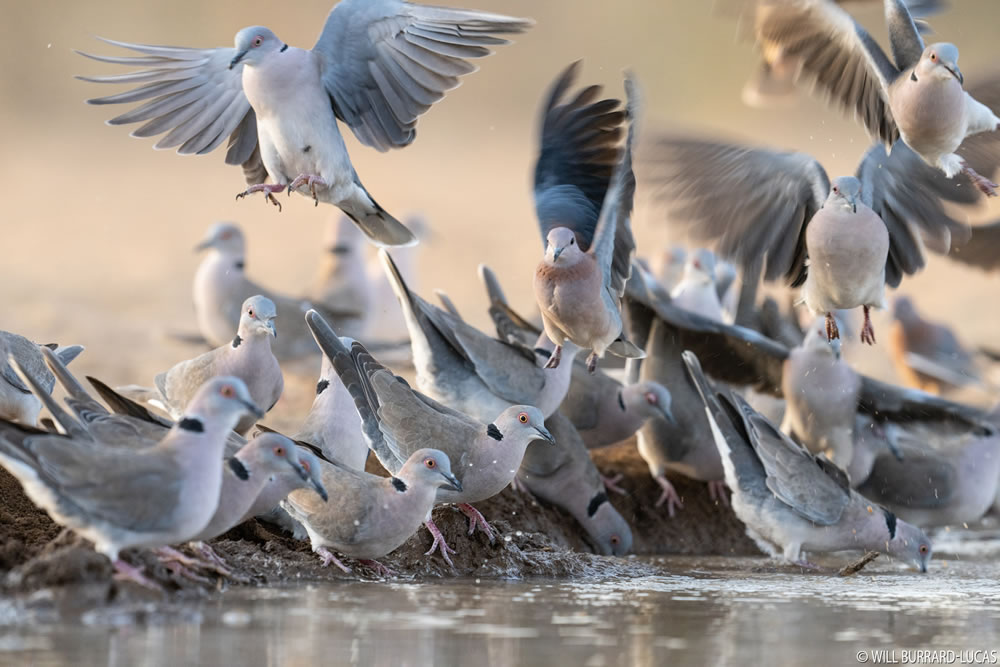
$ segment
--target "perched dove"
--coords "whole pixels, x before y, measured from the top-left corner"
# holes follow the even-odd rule
[[[533,405],[545,416],[552,414],[563,401],[570,382],[572,364],[553,369],[541,368],[537,353],[529,347],[496,340],[449,313],[427,302],[409,289],[388,253],[382,250],[381,255],[389,281],[395,291],[409,331],[418,388],[429,396],[485,423],[513,405]],[[567,343],[567,355],[573,357],[579,350],[571,343]]]
[[[776,152],[698,140],[671,138],[660,141],[655,162],[663,171],[657,175],[672,220],[688,226],[688,232],[703,241],[715,240],[718,252],[740,266],[745,281],[756,283],[762,270],[766,281],[782,278],[794,287],[803,286],[802,299],[812,313],[827,315],[828,338],[839,337],[833,311],[863,307],[865,319],[860,338],[871,345],[875,341],[869,308],[884,308],[884,285],[898,286],[903,274],[913,274],[924,266],[922,243],[939,253],[948,252],[953,237],[969,233],[967,227],[946,216],[942,203],[946,201],[972,203],[973,190],[956,186],[901,143],[888,155],[880,144],[868,149],[854,177],[840,177],[831,183],[820,163],[805,154]]]
[[[254,404],[245,385],[237,378],[222,376],[207,381],[188,406],[183,417],[155,446],[138,449],[109,446],[91,437],[82,425],[73,436],[50,434],[0,420],[0,463],[20,481],[30,499],[48,512],[53,520],[94,542],[96,550],[109,558],[121,576],[150,586],[140,572],[119,559],[119,551],[136,546],[157,547],[187,541],[204,529],[217,508],[222,480],[223,450],[227,436],[244,413],[263,414]],[[34,380],[26,376],[25,381],[37,386]]]
[[[984,193],[994,197],[996,185],[973,169],[957,151],[969,135],[997,130],[1000,120],[992,110],[963,89],[964,77],[958,67],[959,50],[951,43],[937,43],[926,46],[902,0],[884,0],[892,59],[888,57],[875,40],[840,7],[826,0],[766,0],[764,18],[756,27],[760,38],[796,64],[797,76],[816,87],[842,109],[853,111],[873,137],[889,147],[901,139],[927,163],[942,170],[949,179],[963,170],[974,185]],[[1000,80],[993,80],[982,91],[987,97],[996,99]],[[993,171],[997,165],[996,148],[987,168]]]
[[[812,453],[825,456],[840,468],[847,470],[853,458],[854,427],[862,383],[861,379],[848,363],[840,358],[840,340],[828,341],[822,318],[807,330],[802,345],[791,350],[784,363],[782,375],[782,392],[786,400],[785,420],[781,429],[803,445]]]
[[[795,79],[799,65],[798,60],[790,56],[780,45],[769,42],[760,34],[760,27],[766,24],[767,9],[772,3],[752,0],[751,4],[754,10],[753,20],[756,38],[761,59],[751,78],[742,88],[742,99],[746,105],[757,108],[765,108],[787,104],[795,92]],[[918,30],[925,33],[928,29],[925,22],[919,19],[935,14],[945,9],[945,3],[940,0],[904,0]],[[872,5],[883,0],[866,0],[865,4]],[[846,0],[833,0],[842,5]]]
[[[920,529],[896,517],[893,513],[868,501],[851,488],[844,472],[825,459],[814,456],[782,434],[775,426],[754,410],[739,396],[726,390],[714,390],[703,374],[696,356],[686,351],[683,356],[690,376],[703,400],[715,444],[723,461],[727,483],[733,492],[732,503],[735,514],[747,526],[747,533],[765,553],[792,563],[808,565],[801,552],[831,552],[856,549],[878,551],[907,562],[926,572],[931,555],[931,543]]]
[[[346,572],[350,571],[329,549],[335,550],[374,569],[380,574],[391,574],[387,567],[375,560],[398,548],[417,531],[430,514],[441,488],[461,494],[463,485],[452,472],[449,457],[437,449],[421,448],[409,455],[389,479],[325,462],[321,463],[324,483],[337,498],[337,503],[327,504],[318,502],[314,494],[304,491],[293,491],[281,505],[292,517],[305,526],[314,552],[321,556],[325,567],[332,562]]]
[[[555,448],[538,442],[529,445],[517,474],[517,480],[536,498],[562,508],[572,515],[586,532],[589,541],[597,552],[607,555],[624,555],[632,549],[632,533],[628,524],[608,500],[602,476],[593,463],[583,441],[571,422],[561,411],[557,411],[546,420],[546,427],[555,439]]]
[[[273,302],[260,295],[248,298],[244,303],[238,332],[231,342],[192,359],[181,362],[155,377],[155,382],[164,406],[174,419],[178,419],[187,404],[205,381],[217,375],[232,375],[240,378],[246,385],[255,403],[270,411],[281,396],[284,384],[281,369],[271,350],[271,339],[277,335],[275,324],[276,311]],[[251,414],[238,421],[236,431],[244,435],[257,420]]]
[[[889,348],[896,371],[906,384],[939,394],[942,388],[959,387],[979,382],[981,378],[972,355],[964,348],[951,329],[943,325],[925,320],[917,311],[912,301],[903,295],[894,300],[892,311],[894,322],[890,331]]]
[[[437,493],[437,503],[455,503],[470,518],[471,532],[479,525],[492,541],[493,531],[479,512],[470,504],[496,495],[513,480],[529,443],[536,440],[554,441],[544,426],[544,415],[536,408],[525,405],[508,407],[488,425],[444,406],[410,388],[406,382],[379,364],[360,343],[346,339],[343,343],[318,313],[311,311],[306,316],[319,344],[352,395],[362,419],[364,437],[384,468],[395,475],[413,452],[430,444],[445,453],[454,464],[455,473],[462,485],[462,492],[442,490]],[[439,544],[447,561],[447,547],[442,536],[428,516],[426,522],[434,537],[431,553]]]
[[[618,110],[619,100],[596,100],[602,88],[590,85],[568,102],[562,102],[579,69],[579,61],[566,68],[553,85],[544,108],[534,190],[536,211],[546,246],[544,257],[535,271],[534,288],[547,337],[556,345],[548,362],[551,367],[558,367],[564,342],[569,341],[591,352],[586,363],[592,372],[606,350],[623,357],[642,357],[642,352],[622,336],[621,298],[630,273],[635,244],[629,224],[636,181],[632,170],[632,151],[638,103],[635,83],[626,75],[627,111]],[[629,131],[622,151],[616,146],[625,122]]]
[[[673,288],[670,293],[672,304],[716,321],[724,321],[722,305],[716,281],[716,258],[710,250],[702,248],[689,253],[685,262],[681,280]]]
[[[311,335],[304,323],[304,312],[316,306],[309,301],[281,295],[250,280],[246,275],[246,244],[242,230],[234,223],[217,223],[209,228],[205,238],[196,246],[195,251],[208,251],[196,272],[193,287],[193,297],[199,329],[211,346],[220,346],[229,343],[233,332],[239,325],[244,300],[255,295],[263,295],[275,303],[279,320],[282,324],[282,335],[271,343],[276,358],[283,361],[316,357],[317,350]],[[322,313],[351,334],[358,330],[363,314],[349,304],[335,311],[319,306]]]
[[[361,143],[381,151],[408,146],[415,138],[416,119],[459,83],[459,77],[476,69],[466,60],[490,55],[489,47],[508,43],[494,35],[520,33],[531,27],[532,21],[476,11],[417,5],[399,0],[343,0],[332,9],[312,51],[290,47],[264,26],[245,27],[236,34],[234,48],[199,49],[142,45],[106,40],[110,44],[139,52],[139,57],[84,56],[103,62],[149,67],[138,72],[80,79],[91,82],[141,84],[137,88],[115,95],[89,100],[92,105],[150,101],[109,121],[112,125],[145,122],[133,135],[145,137],[168,132],[155,148],[178,148],[179,154],[209,153],[229,137],[226,163],[242,166],[249,188],[237,197],[260,192],[281,208],[273,194],[284,190],[310,193],[314,200],[334,204],[351,217],[371,240],[382,245],[407,245],[415,242],[414,235],[377,204],[362,184],[351,163],[337,120],[347,124]]]
[[[939,450],[923,445],[925,435],[917,433],[900,438],[901,459],[885,452],[876,457],[868,479],[856,489],[866,497],[882,504],[907,521],[923,527],[967,524],[979,520],[992,505],[1000,483],[1000,435],[971,433],[960,442]]]
[[[55,383],[55,378],[46,366],[40,347],[34,343],[20,335],[0,330],[0,418],[31,426],[36,426],[39,413],[42,407],[42,402],[21,379],[7,359],[12,356],[16,359],[22,368],[39,382],[41,389],[47,394],[51,394]],[[67,347],[45,346],[56,349],[56,354],[67,365],[83,351],[83,347],[75,345]]]

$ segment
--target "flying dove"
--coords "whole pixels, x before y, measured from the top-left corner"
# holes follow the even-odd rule
[[[246,274],[246,245],[243,231],[234,223],[217,223],[210,227],[205,237],[194,250],[207,252],[196,272],[193,285],[193,297],[199,329],[211,346],[221,346],[231,342],[234,329],[238,327],[244,300],[255,295],[263,295],[275,303],[279,320],[282,324],[282,335],[271,342],[275,357],[283,361],[316,357],[317,350],[311,335],[304,323],[304,312],[315,307],[346,331],[355,332],[360,326],[364,313],[349,305],[334,311],[306,300],[290,297],[269,290],[249,279]]]
[[[791,56],[779,45],[765,40],[760,33],[760,27],[766,23],[768,2],[751,1],[750,3],[754,9],[752,21],[760,55],[760,61],[751,78],[742,88],[742,99],[746,105],[757,108],[766,108],[788,104],[796,90],[795,81],[799,62]],[[918,30],[923,33],[930,31],[927,25],[922,19],[942,11],[946,5],[940,0],[904,0]],[[883,0],[868,0],[864,4],[872,5]],[[834,0],[839,4],[843,4],[845,0]]]
[[[260,191],[281,210],[274,193],[298,191],[339,207],[376,244],[394,246],[415,243],[415,236],[373,200],[354,170],[337,122],[346,123],[360,142],[381,152],[409,145],[415,138],[416,119],[459,83],[459,77],[476,69],[467,60],[490,55],[489,47],[508,43],[495,35],[520,33],[532,26],[532,21],[483,12],[417,5],[399,0],[343,0],[332,9],[312,51],[288,46],[265,26],[246,27],[236,34],[234,48],[199,49],[143,45],[107,40],[111,44],[140,53],[139,57],[84,56],[103,62],[149,68],[119,75],[80,78],[93,83],[140,84],[127,92],[89,100],[92,105],[150,101],[109,121],[111,125],[143,123],[132,135],[144,137],[167,133],[154,147],[177,148],[180,154],[210,153],[228,137],[226,163],[242,166],[249,187],[236,198]]]
[[[588,86],[568,102],[561,101],[573,82],[580,65],[577,61],[564,70],[552,87],[544,109],[534,189],[536,211],[545,243],[545,253],[535,272],[534,287],[546,334],[555,346],[548,363],[550,367],[558,367],[564,342],[568,341],[591,352],[586,363],[592,372],[606,351],[622,357],[641,357],[643,352],[622,337],[621,298],[630,273],[635,247],[630,225],[635,182],[632,166],[632,148],[638,109],[636,85],[627,74],[625,84],[628,101],[625,112],[618,109],[620,102],[613,99],[597,100],[601,87]],[[623,150],[616,148],[624,123],[628,122],[628,133]]]
[[[898,558],[926,573],[931,554],[931,543],[920,529],[895,516],[892,512],[871,502],[852,489],[844,472],[827,460],[813,455],[792,441],[736,394],[713,388],[705,377],[694,354],[685,351],[683,357],[690,376],[704,402],[704,410],[725,469],[726,480],[733,493],[732,504],[735,514],[746,526],[748,535],[767,554],[795,564],[810,565],[802,556],[803,551],[817,553],[850,550],[873,550]]]
[[[959,51],[954,44],[940,42],[926,46],[902,0],[884,0],[892,59],[885,53],[875,40],[840,7],[826,0],[766,0],[763,20],[756,27],[761,40],[795,63],[797,76],[822,92],[833,103],[859,118],[873,138],[893,148],[901,138],[925,163],[941,170],[949,179],[963,171],[974,186],[989,196],[996,196],[996,185],[980,174],[956,152],[969,135],[997,130],[1000,120],[991,109],[974,97],[997,101],[1000,80],[990,81],[973,95],[963,89],[964,77],[958,66]],[[994,172],[997,158],[995,146],[986,167]]]
[[[940,394],[942,388],[962,387],[982,381],[973,357],[962,345],[952,330],[944,325],[925,320],[919,313],[911,300],[903,295],[894,300],[892,311],[894,321],[890,333],[889,346],[893,363],[898,374],[907,385]]]
[[[503,342],[483,333],[451,314],[427,302],[409,289],[388,253],[381,249],[380,253],[390,283],[395,291],[409,331],[418,388],[429,396],[485,423],[513,405],[533,405],[545,416],[553,413],[563,401],[570,382],[572,364],[553,369],[541,368],[537,353],[530,347]],[[571,343],[567,343],[567,356],[574,357],[579,350]]]
[[[346,339],[342,342],[318,313],[312,311],[306,316],[318,342],[353,397],[362,420],[364,437],[384,468],[395,475],[413,452],[431,443],[447,455],[462,486],[462,492],[442,490],[437,493],[437,503],[455,503],[470,519],[470,533],[480,526],[492,542],[493,532],[484,518],[470,503],[490,498],[504,489],[514,478],[529,443],[536,440],[554,441],[545,427],[543,414],[534,406],[520,405],[507,408],[489,424],[484,424],[412,390],[406,382],[378,363],[360,343]],[[443,537],[428,516],[426,522],[434,537],[430,553],[440,545],[443,554],[450,563]]]
[[[0,330],[0,418],[14,421],[30,426],[37,426],[39,413],[43,403],[32,393],[31,388],[23,382],[7,359],[12,356],[16,359],[22,368],[39,382],[40,388],[47,394],[51,394],[55,383],[55,378],[46,365],[41,351],[41,347],[20,335]],[[55,349],[63,363],[68,364],[80,354],[84,348],[77,345],[65,347],[50,345],[48,349]]]
[[[881,145],[872,146],[862,159],[855,177],[840,177],[831,183],[820,163],[803,153],[786,153],[690,139],[668,138],[659,143],[655,164],[663,170],[656,174],[672,221],[687,226],[689,233],[703,241],[714,240],[718,253],[739,265],[746,281],[756,282],[763,269],[764,280],[785,279],[792,287],[802,287],[802,300],[813,314],[826,315],[829,339],[840,336],[833,311],[861,307],[865,310],[861,340],[871,345],[876,341],[868,310],[884,307],[884,286],[898,287],[903,274],[913,274],[924,266],[922,243],[939,253],[948,252],[953,235],[959,238],[969,230],[946,215],[942,202],[971,203],[972,189],[959,187],[929,166],[903,144],[895,145],[890,157]]]
[[[597,552],[607,555],[625,555],[631,550],[633,536],[629,525],[608,500],[603,478],[591,459],[586,446],[570,420],[558,410],[544,423],[556,442],[554,447],[539,443],[529,444],[517,474],[517,480],[536,498],[560,507],[572,515],[586,532],[588,540]]]
[[[918,431],[912,435],[904,433],[900,438],[901,458],[887,452],[877,455],[867,480],[856,489],[866,497],[887,507],[906,521],[925,527],[968,524],[979,520],[993,504],[1000,480],[1000,437],[993,433],[970,433],[959,442],[938,450],[922,444],[926,436]]]
[[[192,359],[181,362],[155,377],[155,384],[160,396],[160,402],[174,419],[178,419],[198,388],[211,377],[224,374],[239,377],[247,386],[255,403],[270,411],[281,396],[284,384],[281,369],[271,350],[271,340],[277,335],[275,324],[276,311],[273,302],[260,295],[249,298],[244,302],[238,332],[231,342]],[[243,435],[252,427],[256,420],[253,416],[246,416],[237,423],[236,431]]]
[[[137,449],[106,445],[92,437],[82,425],[71,435],[52,434],[0,420],[0,464],[19,480],[29,498],[48,513],[55,522],[71,529],[93,542],[97,551],[110,559],[119,575],[150,587],[151,583],[136,569],[119,559],[119,551],[132,547],[158,547],[188,541],[206,526],[217,508],[222,481],[223,450],[228,434],[245,412],[262,415],[241,379],[223,376],[210,379],[193,398],[184,415],[155,446]],[[42,389],[29,375],[23,381]]]
[[[351,571],[330,550],[337,551],[374,569],[380,574],[391,574],[388,569],[376,560],[398,548],[417,531],[430,514],[442,488],[461,494],[463,485],[452,472],[450,460],[444,452],[430,448],[421,448],[410,454],[389,479],[327,462],[321,462],[323,483],[337,499],[337,503],[320,503],[314,494],[307,491],[293,491],[281,505],[295,519],[305,526],[314,552],[322,558],[324,567],[333,562],[345,572]]]

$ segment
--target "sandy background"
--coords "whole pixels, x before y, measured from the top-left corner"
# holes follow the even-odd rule
[[[285,7],[261,0],[149,2],[39,0],[4,6],[5,22],[12,28],[0,43],[1,179],[5,190],[0,218],[0,327],[40,340],[85,344],[88,349],[73,367],[115,383],[150,383],[154,374],[197,350],[164,340],[164,330],[195,330],[190,291],[197,258],[190,250],[214,220],[238,220],[248,235],[248,271],[254,279],[291,294],[305,291],[319,262],[321,236],[332,210],[296,196],[279,213],[259,199],[234,202],[234,195],[245,187],[239,170],[224,165],[222,150],[203,158],[150,150],[154,141],[130,139],[126,129],[102,124],[118,110],[84,105],[84,99],[116,90],[74,80],[73,74],[107,74],[118,69],[80,58],[72,49],[119,53],[93,39],[93,34],[135,42],[205,47],[231,44],[234,32],[248,24],[265,23],[291,45],[311,46],[331,5],[327,0],[304,0]],[[740,89],[754,63],[749,46],[737,39],[737,23],[713,13],[708,2],[646,0],[627,2],[462,0],[479,8],[535,18],[538,26],[493,57],[422,119],[414,146],[385,155],[360,146],[344,127],[352,158],[361,177],[380,202],[399,217],[415,210],[427,215],[436,237],[421,249],[421,283],[425,292],[436,285],[446,288],[466,315],[483,325],[487,318],[474,268],[483,261],[497,270],[517,308],[534,307],[529,283],[541,249],[530,197],[539,99],[555,75],[570,61],[584,57],[583,83],[606,83],[609,93],[621,95],[621,69],[631,66],[643,86],[646,103],[641,135],[682,128],[812,152],[835,174],[851,172],[869,143],[860,127],[808,99],[780,113],[749,110],[740,103]],[[989,276],[932,257],[927,271],[903,283],[902,291],[915,296],[920,308],[957,323],[966,342],[1000,346],[994,337],[1000,276]],[[961,65],[969,83],[984,75],[996,51],[997,0],[958,0],[956,10],[933,20],[938,35],[963,47]],[[640,200],[634,224],[641,254],[655,254],[668,238],[657,209]],[[886,378],[893,378],[882,345],[861,355],[862,368]],[[308,392],[291,391],[278,407],[280,414],[302,413],[309,405]],[[879,10],[855,10],[880,39],[883,34]],[[1000,206],[974,211],[975,220],[998,217]],[[881,313],[874,322],[884,341],[889,318]]]

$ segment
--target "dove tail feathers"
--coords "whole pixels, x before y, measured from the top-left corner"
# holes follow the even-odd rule
[[[402,247],[415,245],[418,241],[415,235],[405,226],[379,205],[362,186],[357,184],[364,196],[337,203],[341,209],[375,245],[383,247]]]
[[[620,336],[608,346],[607,351],[616,356],[628,359],[640,359],[645,358],[646,354],[643,350],[628,340],[624,336]]]

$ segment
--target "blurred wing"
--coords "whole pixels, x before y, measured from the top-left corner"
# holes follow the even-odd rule
[[[993,271],[1000,268],[1000,220],[989,224],[972,226],[969,242],[962,244],[953,244],[949,254],[950,259],[987,271]]]
[[[620,101],[615,99],[597,99],[601,91],[600,85],[585,88],[569,101],[563,102],[562,98],[574,81],[579,65],[577,61],[565,69],[553,85],[543,111],[539,154],[534,177],[534,199],[543,241],[553,227],[567,227],[576,233],[581,250],[588,250],[593,240],[602,206],[615,169],[620,161],[620,152],[617,147],[626,113],[619,108]]]
[[[886,9],[885,13],[891,51],[898,71],[904,71],[914,66],[918,63],[924,49],[924,43],[917,26],[912,17],[908,8],[908,3],[903,0],[889,0],[885,3]]]
[[[625,291],[625,284],[631,273],[631,265],[636,246],[630,224],[630,218],[633,208],[636,181],[632,166],[632,159],[640,101],[636,83],[630,74],[626,74],[625,80],[626,98],[626,117],[628,124],[627,137],[602,205],[593,240],[589,250],[597,259],[603,275],[605,287],[619,299]]]
[[[866,152],[856,173],[862,185],[862,200],[878,214],[886,225],[889,233],[890,245],[886,269],[886,283],[892,287],[898,287],[903,275],[911,275],[924,267],[923,246],[939,254],[946,254],[954,243],[964,243],[969,237],[969,226],[953,219],[945,213],[943,201],[965,204],[975,203],[978,197],[977,190],[963,180],[947,178],[940,170],[927,164],[902,141],[893,146],[891,155],[887,155],[883,144],[876,144]]]
[[[898,139],[899,133],[888,105],[888,86],[901,74],[869,34],[842,9],[828,0],[772,0],[759,10],[757,28],[759,41],[781,50],[782,58],[796,62],[799,68],[798,76],[822,92],[832,102],[845,110],[853,110],[872,136],[890,145]]]
[[[406,146],[414,140],[417,118],[424,113],[448,91],[459,85],[459,77],[476,70],[467,60],[490,55],[490,47],[509,43],[493,35],[521,33],[532,25],[532,21],[483,12],[412,4],[398,0],[343,0],[331,10],[313,51],[320,57],[323,83],[331,98],[336,116],[349,125],[361,142],[380,151]]]
[[[652,150],[650,178],[659,189],[659,196],[666,205],[671,223],[683,225],[689,235],[702,242],[714,241],[718,253],[746,270],[766,259],[765,280],[784,279],[796,286],[804,281],[806,273],[805,227],[826,199],[830,190],[829,178],[819,163],[806,154],[769,151],[701,140],[667,137],[658,142]]]
[[[177,148],[179,154],[206,154],[216,148],[229,137],[226,164],[239,165],[249,162],[257,146],[257,136],[255,115],[242,89],[242,63],[229,70],[229,64],[237,51],[233,48],[195,49],[189,48],[141,45],[102,39],[102,41],[144,54],[136,57],[100,56],[79,52],[84,56],[98,61],[146,68],[139,71],[116,75],[78,78],[87,82],[140,85],[121,93],[88,100],[88,104],[104,105],[147,101],[142,105],[107,121],[112,125],[144,123],[131,134],[135,137],[149,137],[167,133],[153,147],[157,149]]]
[[[876,459],[869,477],[857,490],[865,496],[876,502],[894,506],[902,506],[915,509],[933,509],[946,506],[953,500],[959,481],[954,465],[943,456],[914,447],[906,447],[901,461],[891,454],[883,454]]]
[[[957,151],[979,173],[987,177],[995,179],[1000,162],[1000,135],[996,132],[984,132],[967,137]],[[1000,113],[1000,74],[995,74],[973,85],[966,86],[967,92],[975,99],[988,107],[996,113]]]

